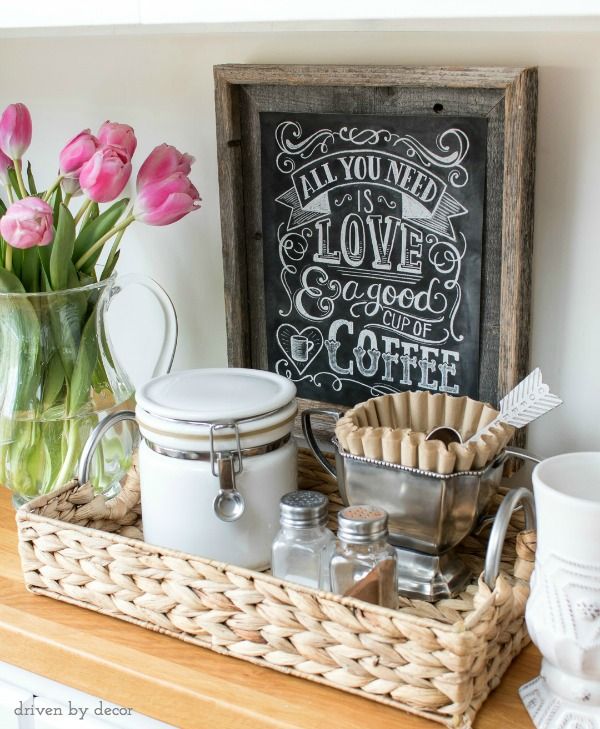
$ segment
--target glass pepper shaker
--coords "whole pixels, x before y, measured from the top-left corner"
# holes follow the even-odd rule
[[[326,526],[328,514],[328,498],[322,493],[310,491],[296,491],[284,495],[280,502],[280,519],[281,527],[273,543],[272,550],[272,572],[273,576],[315,588],[329,590],[329,562],[335,546],[335,536]]]
[[[352,596],[368,602],[392,608],[397,608],[398,602],[397,579],[397,557],[395,549],[387,542],[388,532],[388,515],[383,509],[369,505],[357,505],[347,507],[338,513],[338,543],[330,564],[331,583],[333,592],[347,596]]]

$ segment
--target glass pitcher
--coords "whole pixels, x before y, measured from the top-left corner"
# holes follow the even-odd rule
[[[116,295],[128,285],[140,285],[150,290],[160,304],[165,323],[163,344],[152,376],[170,371],[177,340],[177,322],[173,304],[164,290],[150,278],[133,274],[118,278],[114,275],[103,281],[78,288],[46,293],[0,293],[0,482],[12,491],[15,506],[67,483],[75,474],[79,456],[91,430],[104,418],[120,409],[131,409],[135,390],[115,355],[106,326],[106,315]],[[96,455],[92,468],[92,481],[98,490],[110,494],[130,464],[136,436],[126,423],[115,428],[112,437],[106,438]]]

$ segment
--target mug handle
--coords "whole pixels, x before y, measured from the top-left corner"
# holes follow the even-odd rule
[[[315,343],[311,341],[310,340],[307,344],[307,353],[310,353],[314,347],[315,345]]]
[[[104,318],[114,297],[127,287],[131,285],[139,285],[150,291],[159,303],[164,318],[165,332],[160,352],[152,373],[151,378],[170,372],[172,366],[177,344],[178,332],[178,323],[175,309],[172,301],[166,292],[154,279],[142,274],[131,273],[118,277],[110,290],[110,296],[105,303],[97,307],[96,318],[100,353],[104,366],[112,360],[108,350],[108,336],[104,324]]]
[[[487,547],[483,578],[488,587],[493,591],[500,569],[501,558],[507,530],[514,510],[521,504],[525,513],[525,530],[536,530],[535,507],[533,493],[525,487],[520,487],[508,491],[501,503],[495,516]]]
[[[311,417],[313,415],[320,415],[330,417],[336,422],[343,415],[342,411],[318,408],[306,408],[302,413],[302,426],[303,434],[309,447],[324,469],[332,476],[337,479],[336,469],[327,459],[319,446],[313,431]]]

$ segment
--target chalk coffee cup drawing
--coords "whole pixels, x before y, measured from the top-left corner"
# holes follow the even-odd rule
[[[291,356],[294,361],[299,362],[307,362],[311,352],[314,348],[315,344],[302,334],[297,334],[290,337]]]
[[[538,540],[531,595],[526,608],[526,620],[530,636],[543,656],[540,676],[520,688],[520,695],[537,729],[600,729],[600,539],[600,452],[566,454],[547,459],[534,468],[533,481],[538,523]]]

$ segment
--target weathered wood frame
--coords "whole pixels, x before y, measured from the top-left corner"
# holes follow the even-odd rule
[[[214,67],[221,219],[229,366],[266,367],[266,358],[262,264],[260,149],[259,111],[321,111],[362,113],[413,113],[431,113],[434,102],[442,105],[442,114],[487,116],[488,140],[481,309],[480,368],[480,398],[495,403],[528,372],[530,295],[537,98],[537,68],[472,67],[459,68],[386,66],[254,65],[223,65]]]

